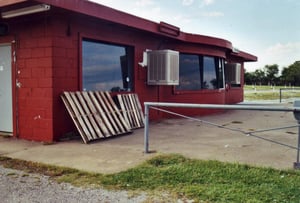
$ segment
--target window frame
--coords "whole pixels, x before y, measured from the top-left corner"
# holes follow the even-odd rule
[[[128,67],[131,67],[129,73],[130,76],[131,74],[129,86],[131,86],[125,90],[119,91],[115,91],[107,90],[104,91],[126,93],[125,92],[131,93],[129,92],[134,92],[135,86],[135,63],[134,65],[135,59],[135,48],[133,45],[125,44],[120,43],[111,41],[106,41],[93,36],[86,36],[80,35],[79,38],[79,56],[80,54],[79,61],[79,85],[78,85],[80,90],[83,91],[103,91],[105,90],[84,90],[83,77],[83,42],[85,41],[99,43],[101,44],[114,46],[119,47],[123,47],[125,50],[130,49],[129,54],[126,53],[127,57],[127,59],[130,58],[132,59],[127,62]]]
[[[199,56],[198,57],[199,61],[199,65],[200,77],[201,89],[195,90],[180,90],[176,88],[178,86],[173,86],[173,94],[190,94],[209,93],[220,92],[220,90],[224,90],[225,88],[225,72],[224,74],[225,68],[225,58],[217,56],[213,56],[205,54],[192,53],[180,52],[180,54],[191,55]],[[215,76],[218,82],[218,87],[214,89],[207,89],[203,88],[204,74],[203,75],[204,67],[204,57],[212,57],[214,58],[215,70]],[[222,84],[220,86],[220,75],[222,76],[222,80],[221,82]],[[179,76],[179,82],[180,80],[180,74]],[[220,69],[221,67],[221,71],[220,73]]]

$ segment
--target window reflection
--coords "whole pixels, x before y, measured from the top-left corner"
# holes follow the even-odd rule
[[[83,90],[102,91],[130,91],[132,88],[132,62],[133,52],[132,48],[96,42],[95,41],[83,40],[82,43],[82,76]]]
[[[190,90],[213,89],[224,88],[224,60],[220,58],[216,57],[206,56],[191,54],[180,54],[179,79],[179,86],[176,87],[176,90]]]
[[[201,82],[199,65],[199,57],[196,55],[180,54],[179,67],[180,65],[179,72],[180,77],[179,80],[179,86],[176,87],[176,89],[181,90],[196,90],[201,89]]]
[[[216,66],[214,57],[210,57],[204,56],[203,59],[203,89],[216,89],[217,87],[217,83]]]

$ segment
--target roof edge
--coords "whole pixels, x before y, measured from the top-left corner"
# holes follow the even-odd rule
[[[136,29],[175,39],[189,43],[194,43],[207,45],[214,46],[222,48],[227,49],[231,55],[244,58],[247,61],[257,61],[257,57],[245,52],[239,51],[239,53],[235,53],[231,42],[227,40],[219,38],[197,34],[187,33],[180,31],[180,28],[170,24],[163,22],[157,23],[134,15],[112,8],[102,5],[98,3],[86,0],[21,0],[0,0],[0,7],[8,6],[17,4],[25,2],[35,3],[39,3],[48,4],[54,7],[60,8],[85,15],[126,26]]]

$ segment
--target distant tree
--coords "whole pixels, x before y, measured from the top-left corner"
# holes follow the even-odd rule
[[[296,62],[289,66],[284,68],[283,69],[281,73],[281,80],[287,85],[291,84],[292,85],[296,86],[300,86],[300,61],[296,61]]]
[[[254,73],[255,83],[258,83],[260,85],[264,84],[265,78],[266,80],[265,73],[263,70],[259,69],[256,69]]]
[[[249,72],[245,71],[244,76],[245,85],[246,84],[250,85],[248,84],[253,84],[255,81],[255,77],[254,72]]]
[[[274,85],[277,80],[279,71],[279,68],[277,64],[272,64],[274,65],[265,65],[264,69],[265,71],[265,75],[269,85]]]

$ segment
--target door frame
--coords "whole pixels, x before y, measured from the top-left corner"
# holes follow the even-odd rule
[[[1,132],[2,135],[7,135],[17,137],[18,133],[17,118],[17,96],[16,81],[17,77],[16,76],[17,72],[16,53],[16,41],[14,37],[12,36],[1,36],[0,40],[0,44],[2,45],[6,45],[11,47],[11,73],[12,91],[11,89],[12,95],[12,123],[13,129],[12,127],[12,132],[10,133]]]

